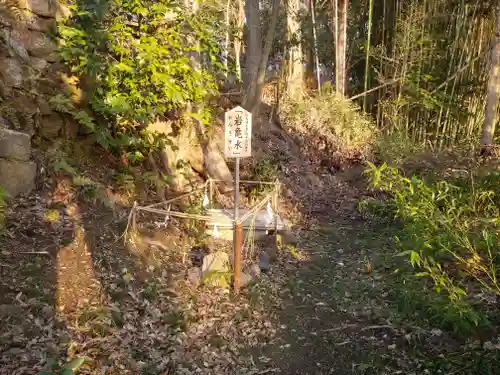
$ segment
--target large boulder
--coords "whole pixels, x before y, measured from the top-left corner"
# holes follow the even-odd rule
[[[46,18],[50,18],[63,19],[68,18],[71,14],[69,7],[63,4],[57,0],[20,0],[20,8],[27,10],[36,15]]]
[[[0,61],[0,75],[6,85],[12,87],[22,87],[24,80],[24,76],[22,67],[18,59],[11,58],[2,58]]]
[[[171,122],[157,122],[149,129],[160,131],[169,136],[173,143],[173,146],[167,146],[164,151],[164,158],[161,158],[169,164],[165,168],[174,178],[174,186],[176,186],[176,190],[186,190],[189,180],[186,176],[185,165],[189,166],[200,175],[204,177],[210,177],[217,180],[232,181],[232,177],[228,167],[214,140],[208,139],[200,141],[197,131],[191,124],[185,124],[182,128],[173,130]],[[232,186],[231,182],[220,185],[223,191],[227,186]]]
[[[156,131],[167,135],[172,142],[172,145],[165,148],[162,157],[164,168],[173,178],[173,188],[178,191],[187,190],[190,184],[190,180],[186,175],[186,165],[203,177],[207,176],[215,179],[224,180],[230,182],[221,187],[232,186],[232,176],[226,163],[214,140],[206,140],[201,145],[195,128],[189,123],[178,129],[174,129],[172,121],[158,121],[147,127],[151,131]]]
[[[52,114],[41,117],[39,133],[44,137],[48,138],[52,138],[58,136],[60,132],[64,125],[64,121],[60,114],[56,113],[52,113]]]
[[[204,164],[206,172],[211,178],[219,180],[226,181],[223,185],[226,187],[231,187],[233,178],[231,173],[227,165],[225,160],[215,142],[211,140],[203,149]]]
[[[20,8],[28,10],[37,15],[45,17],[55,17],[58,7],[57,0],[20,0]]]
[[[31,141],[30,136],[24,133],[19,132],[8,129],[0,128],[0,158],[6,158],[11,159],[19,161],[28,161],[30,157],[31,147]]]
[[[8,159],[0,159],[0,184],[6,191],[9,196],[13,197],[22,194],[27,194],[34,189],[37,172],[37,167],[35,162],[29,162],[19,161]]]
[[[168,121],[158,121],[149,125],[148,130],[167,135],[172,144],[167,146],[162,152],[162,159],[164,170],[171,176],[172,180],[171,188],[177,191],[185,191],[190,189],[189,166],[199,173],[203,171],[203,155],[200,146],[193,129],[186,126],[179,129],[174,129],[172,122]]]
[[[43,32],[31,30],[26,30],[22,31],[14,29],[10,31],[10,39],[9,43],[11,47],[15,46],[19,50],[23,49],[19,47],[19,45],[25,48],[26,51],[32,56],[45,59],[50,62],[57,61],[57,56],[55,52],[57,48],[57,44]]]
[[[25,19],[26,27],[30,30],[45,32],[48,32],[55,29],[56,25],[56,21],[52,18],[48,18],[40,17],[34,14],[28,14]]]
[[[5,41],[6,52],[8,52],[8,56],[18,58],[25,62],[29,61],[29,56],[28,52],[22,42],[16,39],[16,36],[19,36],[21,34],[19,32],[9,28],[0,29],[0,38]]]

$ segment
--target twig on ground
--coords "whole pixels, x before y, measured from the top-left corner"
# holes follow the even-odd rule
[[[147,237],[144,237],[142,238],[145,243],[149,245],[155,246],[164,250],[169,250],[169,248],[162,243],[158,241],[154,240],[151,239]]]
[[[394,330],[396,329],[393,326],[389,325],[373,325],[371,326],[365,327],[360,331],[365,331],[375,329],[381,329],[388,328]]]
[[[346,340],[346,341],[334,344],[337,346],[343,346],[348,344],[352,341],[349,340]]]
[[[121,236],[116,239],[116,241],[121,240],[119,239],[124,238],[125,244],[126,242],[127,235],[132,218],[136,211],[137,203],[138,202],[134,202],[134,204],[128,216],[127,224],[125,230]]]
[[[324,332],[323,333],[329,332],[333,332],[358,326],[358,324],[348,324],[346,325],[345,325],[328,329],[325,329],[320,332]]]

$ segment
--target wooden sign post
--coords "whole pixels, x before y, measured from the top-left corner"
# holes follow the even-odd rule
[[[239,183],[239,171],[240,167],[239,162],[241,157],[251,157],[251,136],[252,114],[239,106],[225,113],[225,157],[235,158],[234,195],[234,228],[233,239],[234,259],[233,263],[234,273],[234,289],[237,293],[240,288],[241,261],[243,242],[243,231],[242,224],[238,223]]]

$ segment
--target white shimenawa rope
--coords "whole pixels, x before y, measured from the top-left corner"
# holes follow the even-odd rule
[[[267,215],[266,220],[267,218],[267,224],[269,224],[273,222],[274,218],[274,213],[271,206],[270,202],[268,202],[266,207]]]

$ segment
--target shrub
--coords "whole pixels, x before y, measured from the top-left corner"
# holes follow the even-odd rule
[[[52,100],[50,104],[63,111],[72,113],[79,122],[95,133],[101,146],[114,151],[124,151],[131,160],[141,160],[145,154],[163,147],[167,139],[165,135],[153,134],[147,131],[147,124],[184,107],[189,102],[200,103],[217,87],[210,71],[201,66],[193,67],[190,57],[193,53],[206,53],[211,61],[210,68],[216,70],[222,66],[218,59],[220,47],[215,37],[219,23],[211,18],[211,12],[199,12],[195,14],[165,0],[155,1],[116,0],[111,2],[88,0],[72,6],[73,17],[57,26],[61,43],[60,57],[78,78],[86,93],[85,97],[93,113],[82,110],[69,110],[63,97]],[[208,123],[209,112],[202,112],[195,116]]]
[[[318,140],[323,139],[333,151],[353,151],[366,155],[371,149],[371,144],[376,132],[375,126],[359,109],[355,104],[330,90],[323,90],[322,94],[314,97],[309,97],[296,101],[290,98],[282,104],[280,115],[285,126],[290,127],[315,139],[317,148]]]
[[[254,181],[274,182],[278,176],[279,165],[276,159],[268,156],[264,156],[252,164],[250,179]],[[248,195],[251,202],[255,202],[273,189],[273,186],[269,185],[260,184],[256,184],[249,187]]]
[[[500,285],[497,279],[498,272],[497,265],[500,248],[500,175],[497,171],[480,178],[440,180],[427,183],[415,176],[408,178],[400,174],[399,170],[384,165],[377,167],[370,163],[367,171],[373,186],[391,193],[397,216],[403,225],[402,233],[397,237],[397,241],[403,252],[409,256],[411,264],[417,269],[417,276],[431,278],[437,292],[444,291],[453,303],[458,303],[464,298],[480,291],[500,295]]]

